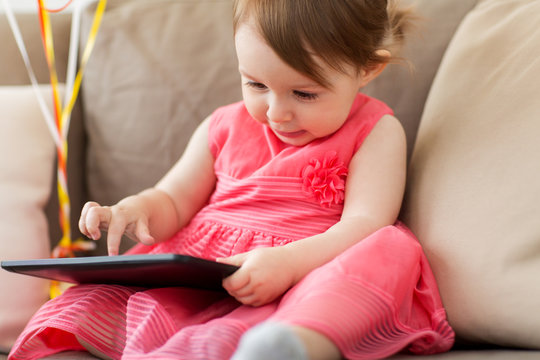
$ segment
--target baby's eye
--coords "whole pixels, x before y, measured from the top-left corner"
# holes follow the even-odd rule
[[[266,88],[267,87],[263,84],[258,82],[252,81],[247,81],[245,84],[246,86],[251,87],[258,90],[265,90]]]
[[[293,92],[296,97],[303,100],[313,100],[317,98],[318,96],[317,94],[303,91],[294,90]]]

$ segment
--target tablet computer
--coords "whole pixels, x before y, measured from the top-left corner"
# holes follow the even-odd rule
[[[222,279],[233,273],[239,267],[185,255],[169,254],[145,254],[138,255],[102,256],[44,259],[1,261],[1,267],[12,272],[65,282],[80,284],[116,284],[129,286],[152,287],[173,287],[177,286],[192,287],[213,290],[222,290]]]

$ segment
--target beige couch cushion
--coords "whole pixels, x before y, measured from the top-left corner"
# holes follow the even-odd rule
[[[104,204],[111,204],[128,195],[155,184],[179,157],[196,126],[217,107],[240,99],[240,85],[233,45],[231,0],[148,0],[122,1],[110,1],[85,75],[83,100],[88,141],[88,182],[90,198]],[[92,13],[85,15],[84,28],[88,30]]]
[[[2,85],[26,85],[30,84],[30,80],[22,58],[19,54],[19,50],[3,9],[0,5],[0,42],[2,46],[0,53],[0,80]],[[49,72],[41,38],[40,23],[36,13],[27,12],[22,12],[15,15],[29,56],[37,79],[39,83],[49,83]],[[59,81],[65,81],[66,69],[68,57],[68,51],[71,17],[70,13],[63,12],[55,14],[51,14],[51,23],[53,34],[55,52],[56,68],[58,72]]]
[[[400,54],[408,63],[390,64],[380,76],[365,87],[363,92],[386,102],[394,111],[396,116],[402,123],[406,131],[409,157],[413,147],[418,127],[426,99],[434,77],[450,40],[462,19],[479,0],[444,1],[438,0],[403,0],[399,2],[405,7],[412,6],[417,17],[414,28]]]
[[[0,232],[2,236],[0,242],[0,260],[39,258],[49,257],[50,249],[46,220],[43,209],[49,197],[53,177],[55,149],[53,141],[40,111],[34,91],[28,86],[0,87],[0,153],[4,155],[0,157]],[[48,281],[10,273],[0,269],[0,348],[8,348],[38,307],[48,299]],[[43,86],[42,90],[46,99],[52,99],[50,86]]]
[[[538,204],[540,197],[540,104],[537,99],[540,91],[540,2],[532,0],[484,0],[465,18],[448,49],[431,90],[422,120],[411,164],[404,218],[422,242],[435,272],[450,321],[459,336],[472,340],[508,345],[540,348],[540,322],[538,312],[540,308],[540,208]]]

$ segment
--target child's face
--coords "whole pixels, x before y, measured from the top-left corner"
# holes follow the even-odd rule
[[[252,26],[243,23],[237,30],[235,38],[236,49],[239,63],[239,69],[242,79],[242,91],[246,107],[251,116],[258,121],[270,127],[277,137],[285,143],[296,146],[303,146],[316,139],[332,134],[340,128],[348,117],[352,104],[359,89],[363,84],[363,72],[350,68],[347,74],[341,73],[325,64],[321,64],[330,83],[329,88],[325,88],[313,80],[298,72],[282,61]]]

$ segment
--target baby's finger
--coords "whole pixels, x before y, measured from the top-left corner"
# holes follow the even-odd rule
[[[135,234],[137,238],[142,244],[147,245],[153,245],[155,242],[154,238],[151,236],[149,230],[148,225],[146,221],[142,219],[139,219],[136,224],[136,227]]]
[[[263,304],[263,301],[260,300],[256,294],[251,294],[246,296],[240,297],[235,297],[236,300],[245,305],[253,306],[255,307],[259,306]]]
[[[108,254],[112,256],[118,255],[121,239],[124,232],[126,228],[126,224],[125,221],[118,217],[112,217],[108,228],[107,241]]]
[[[109,207],[91,206],[87,211],[85,222],[86,224],[87,235],[94,240],[98,240],[101,236],[101,228],[107,227],[111,219],[111,211]]]
[[[246,286],[244,287],[239,289],[229,294],[232,296],[236,298],[242,298],[250,296],[254,294],[254,292],[251,286]]]
[[[242,265],[247,257],[247,251],[246,253],[242,253],[235,255],[223,258],[217,258],[216,260],[217,262],[224,263],[237,266],[242,266]]]
[[[98,203],[94,202],[87,202],[82,209],[81,212],[78,225],[81,232],[83,234],[88,237],[91,237],[90,233],[87,227],[87,215],[89,210],[93,207],[101,206]]]
[[[239,269],[231,275],[224,279],[222,285],[229,293],[233,293],[247,286],[250,281],[250,277],[248,272],[241,270],[243,269]]]

